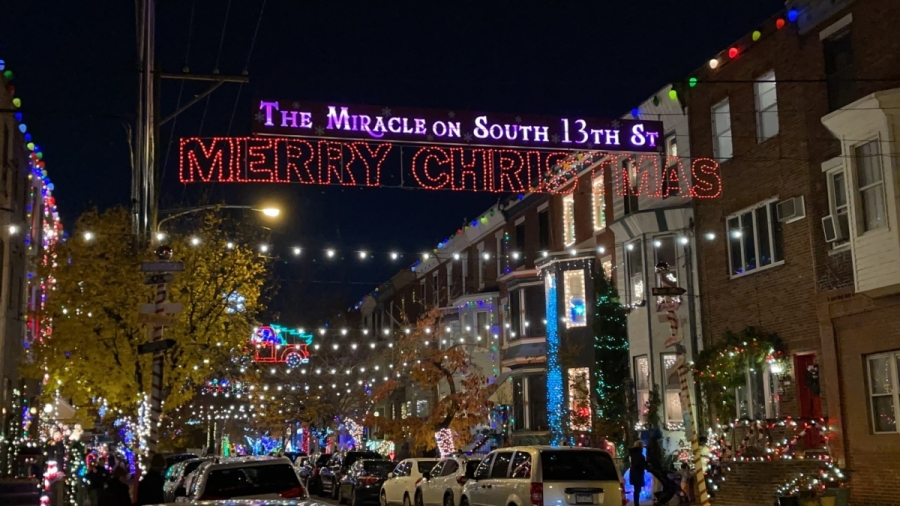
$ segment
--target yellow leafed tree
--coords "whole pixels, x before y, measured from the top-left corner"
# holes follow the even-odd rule
[[[139,322],[140,305],[154,302],[156,286],[145,284],[140,262],[156,260],[155,255],[145,247],[136,247],[131,238],[131,217],[125,209],[115,208],[104,212],[90,211],[80,217],[70,238],[56,246],[55,284],[47,296],[42,316],[52,318],[53,336],[37,346],[29,371],[33,376],[45,378],[44,395],[60,395],[71,400],[85,422],[92,416],[89,409],[103,398],[110,409],[134,415],[142,393],[151,391],[151,354],[138,355],[137,347],[150,341],[150,328]],[[174,339],[177,344],[165,354],[164,412],[177,408],[192,397],[194,389],[243,352],[252,331],[267,273],[267,261],[239,240],[241,224],[226,223],[213,212],[196,222],[196,231],[189,237],[172,237],[173,260],[183,262],[184,272],[174,274],[174,281],[168,284],[168,301],[183,304],[175,326],[165,328],[164,337]]]

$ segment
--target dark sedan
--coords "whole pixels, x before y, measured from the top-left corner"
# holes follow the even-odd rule
[[[350,468],[348,472],[342,479],[338,488],[338,503],[347,503],[351,506],[360,506],[366,503],[378,503],[380,489],[388,474],[396,467],[397,463],[385,460],[357,460]]]
[[[358,460],[369,459],[382,459],[381,455],[375,452],[369,451],[347,451],[333,454],[327,465],[321,469],[320,474],[321,495],[329,494],[332,499],[338,499],[338,485],[349,470]]]

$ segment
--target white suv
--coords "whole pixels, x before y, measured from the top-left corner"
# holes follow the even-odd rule
[[[388,479],[384,481],[380,495],[380,505],[385,506],[401,503],[405,506],[412,506],[416,487],[420,480],[430,473],[433,467],[438,463],[438,459],[416,458],[411,458],[400,461],[392,473],[388,473]]]
[[[240,457],[236,458],[222,458],[205,462],[194,472],[190,483],[187,497],[179,497],[177,502],[204,501],[235,499],[307,499],[308,495],[289,459],[284,457]]]
[[[467,481],[463,488],[460,506],[550,506],[583,505],[621,506],[626,504],[623,480],[613,460],[607,452],[597,449],[565,447],[536,446],[504,448],[492,451],[481,463],[472,479]]]
[[[481,461],[480,457],[455,456],[440,461],[422,481],[417,486],[415,497],[415,506],[454,506],[460,504],[461,493],[465,483],[474,476],[475,471]]]

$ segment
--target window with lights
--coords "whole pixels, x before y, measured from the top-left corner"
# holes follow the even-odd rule
[[[752,207],[726,217],[730,271],[732,277],[737,277],[763,269],[780,265],[784,263],[782,224],[777,218],[776,208],[777,198],[773,198],[762,202]]]
[[[664,401],[665,419],[668,426],[683,424],[683,415],[681,403],[680,392],[681,391],[679,374],[676,366],[677,356],[675,353],[665,353],[661,355],[661,363],[664,376],[663,380],[665,395]]]
[[[640,355],[633,358],[634,365],[633,369],[636,394],[636,402],[638,413],[638,422],[642,424],[647,423],[648,406],[650,395],[650,365],[648,355]]]
[[[565,320],[568,328],[586,326],[586,311],[585,274],[583,269],[564,271],[564,285],[566,309]]]
[[[592,181],[592,194],[594,230],[599,231],[603,230],[606,226],[606,222],[604,200],[605,193],[604,190],[604,179],[602,171],[594,177]]]
[[[574,196],[571,194],[563,196],[563,217],[562,215],[563,222],[564,244],[566,247],[571,245],[576,241],[575,215]]]
[[[627,295],[629,304],[634,305],[640,305],[645,299],[645,291],[643,271],[643,258],[642,243],[639,239],[625,244],[625,259],[627,279]]]
[[[581,431],[585,431],[590,430],[591,424],[590,389],[590,369],[586,367],[568,368],[568,392],[570,423],[572,430]]]
[[[873,431],[876,434],[898,433],[898,418],[900,418],[900,369],[900,349],[889,352],[866,356],[868,368],[868,390]]]

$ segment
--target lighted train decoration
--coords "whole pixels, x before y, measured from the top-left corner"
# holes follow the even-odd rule
[[[256,327],[251,336],[250,342],[255,351],[254,361],[258,363],[283,363],[292,368],[298,367],[309,362],[310,353],[308,348],[312,341],[312,334],[306,333],[272,324]]]

